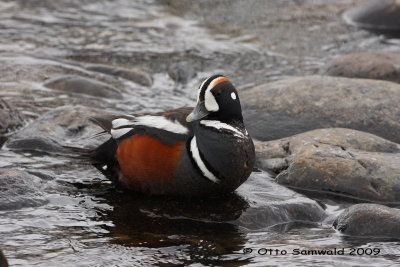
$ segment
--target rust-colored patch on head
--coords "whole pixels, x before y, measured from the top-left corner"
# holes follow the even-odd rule
[[[223,82],[229,82],[229,79],[223,76],[221,77],[219,77],[215,79],[210,83],[209,87],[212,88],[213,88],[219,84]]]
[[[141,191],[150,191],[152,186],[159,186],[171,179],[174,175],[177,164],[185,144],[186,143],[182,141],[171,144],[166,144],[154,138],[144,135],[134,135],[134,136],[123,141],[119,146],[117,150],[117,157],[123,177],[120,178],[125,184],[134,189]]]

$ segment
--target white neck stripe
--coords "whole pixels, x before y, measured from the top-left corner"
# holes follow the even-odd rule
[[[215,183],[219,183],[220,181],[212,172],[208,170],[208,169],[202,160],[200,156],[200,153],[197,145],[196,138],[194,135],[190,143],[190,149],[192,156],[192,157],[196,164],[199,168],[205,177],[211,181]]]
[[[201,124],[207,127],[216,128],[214,129],[221,130],[225,130],[232,133],[234,136],[238,137],[243,138],[248,135],[247,130],[244,129],[244,131],[241,130],[226,123],[216,120],[201,120],[200,123]]]

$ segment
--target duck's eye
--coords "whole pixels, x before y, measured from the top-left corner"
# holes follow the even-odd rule
[[[231,98],[234,100],[238,99],[237,98],[236,93],[232,92],[231,94]]]

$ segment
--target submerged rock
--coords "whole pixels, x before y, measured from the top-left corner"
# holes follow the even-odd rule
[[[0,139],[3,134],[9,133],[7,132],[13,131],[22,125],[23,121],[22,115],[20,114],[18,110],[13,107],[7,102],[4,100],[0,98]]]
[[[329,194],[338,194],[353,198],[382,202],[400,202],[400,145],[374,135],[349,129],[339,129],[320,129],[296,135],[291,137],[273,141],[256,143],[257,165],[261,168],[269,168],[267,162],[272,159],[284,159],[288,166],[286,170],[272,169],[273,171],[280,172],[276,179],[278,183],[295,188],[317,191],[322,191]]]
[[[62,106],[46,113],[30,124],[13,136],[6,142],[9,149],[20,151],[30,151],[56,154],[65,152],[63,146],[86,147],[92,147],[99,144],[109,137],[105,136],[102,138],[90,138],[103,130],[89,121],[89,117],[97,115],[106,114],[103,110],[96,109],[80,106]]]
[[[390,208],[382,205],[374,204],[358,204],[350,207],[341,213],[334,223],[334,227],[345,234],[359,236],[400,238],[400,210],[395,208]]]
[[[7,169],[0,169],[0,210],[19,209],[19,208],[39,206],[46,203],[45,196],[43,190],[44,186],[44,182],[39,178],[26,172],[17,170]]]
[[[55,90],[76,93],[84,94],[99,97],[118,99],[122,98],[121,93],[117,89],[102,82],[78,76],[72,75],[67,75],[65,76],[57,77],[53,79],[49,80],[44,83],[44,86]]]
[[[362,79],[354,79],[323,76],[311,76],[307,77],[293,78],[260,85],[241,93],[241,100],[246,127],[253,137],[260,140],[271,140],[289,136],[315,129],[337,127],[349,128],[372,133],[395,142],[400,142],[400,107],[398,103],[400,96],[400,85],[391,82]]]
[[[400,32],[400,0],[372,0],[374,1],[369,1],[347,11],[343,16],[346,22],[353,25],[369,30],[373,31],[382,32]]]
[[[400,54],[391,52],[361,52],[357,53],[354,53],[342,56],[334,60],[327,65],[326,70],[326,75],[354,78],[363,78],[370,79],[385,80],[400,83]]]
[[[248,201],[249,205],[234,222],[237,225],[253,230],[261,229],[275,225],[298,221],[307,222],[318,222],[325,218],[326,214],[318,203],[304,196],[277,184],[272,180],[266,178],[264,173],[253,173],[249,178],[237,191],[238,194]]]
[[[196,73],[194,68],[191,64],[187,63],[179,62],[180,63],[175,63],[171,64],[168,68],[168,74],[175,82],[185,84],[191,79],[195,77]]]
[[[129,69],[110,66],[97,64],[91,64],[84,67],[89,70],[103,73],[119,77],[132,81],[144,86],[150,87],[153,83],[152,78],[150,74],[142,70],[133,68],[134,69]]]

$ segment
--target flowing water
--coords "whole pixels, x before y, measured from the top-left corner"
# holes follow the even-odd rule
[[[370,50],[399,51],[399,40],[379,36],[345,25],[341,17],[342,12],[355,5],[353,0],[212,1],[166,0],[117,0],[113,1],[75,0],[11,0],[0,0],[0,97],[21,112],[26,125],[47,111],[63,105],[73,104],[99,108],[111,112],[154,112],[195,103],[195,89],[202,79],[212,73],[226,73],[242,91],[254,85],[291,76],[320,73],[325,63],[335,56],[349,52]],[[237,222],[254,194],[243,187],[237,194],[215,199],[180,199],[131,195],[121,191],[92,167],[75,160],[54,156],[12,152],[4,146],[0,152],[0,168],[24,170],[38,175],[41,179],[40,198],[31,199],[34,204],[22,208],[12,207],[0,211],[0,246],[13,266],[169,266],[173,265],[216,266],[400,266],[400,242],[395,240],[347,237],[332,229],[333,219],[352,202],[316,197],[326,209],[327,216],[322,222],[312,223],[301,221],[264,226],[263,216],[255,219],[256,227],[247,227]],[[42,85],[47,79],[66,74],[92,78],[119,88],[123,97],[122,101],[50,90]],[[112,66],[140,68],[152,74],[153,84],[149,87],[118,77],[89,70],[86,66],[94,63]],[[294,250],[329,249],[345,249],[345,255],[293,255]],[[349,255],[350,248],[379,249],[379,255]],[[267,173],[253,173],[252,179],[272,180]],[[260,192],[276,198],[284,191],[268,192],[267,188],[260,187]]]

